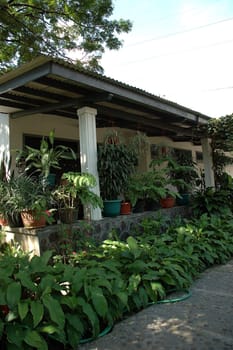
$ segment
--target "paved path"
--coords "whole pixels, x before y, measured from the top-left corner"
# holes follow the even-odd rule
[[[93,342],[80,346],[79,350],[135,350],[139,349],[144,350],[193,350],[233,350],[233,259],[229,263],[211,268],[202,273],[200,277],[191,287],[192,296],[184,301],[174,303],[153,305],[115,325],[111,333]]]

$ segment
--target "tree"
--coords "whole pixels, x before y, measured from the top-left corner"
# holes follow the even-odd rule
[[[129,32],[133,26],[129,20],[116,20],[110,19],[114,8],[111,0],[4,0],[0,0],[0,71],[4,72],[41,54],[44,54],[67,59],[71,52],[78,53],[80,58],[75,60],[71,60],[72,62],[97,71],[102,72],[102,68],[99,63],[99,61],[106,48],[111,49],[119,49],[122,44],[118,37],[119,34]]]

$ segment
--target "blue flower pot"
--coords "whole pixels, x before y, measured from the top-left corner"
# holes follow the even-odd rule
[[[120,215],[121,204],[121,200],[104,200],[103,216],[108,217],[114,217]]]
[[[190,197],[188,193],[184,193],[182,194],[180,193],[181,198],[178,198],[176,199],[177,205],[182,206],[188,205],[189,203],[189,199]]]

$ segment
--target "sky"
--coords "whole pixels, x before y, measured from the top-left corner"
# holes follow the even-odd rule
[[[118,19],[129,19],[134,23],[131,33],[120,35],[124,45],[117,51],[106,51],[103,56],[101,64],[104,69],[104,75],[128,84],[215,118],[233,113],[233,0],[113,0],[114,8],[113,18]]]

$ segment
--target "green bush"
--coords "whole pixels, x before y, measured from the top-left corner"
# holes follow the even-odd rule
[[[222,214],[232,213],[232,201],[231,196],[232,190],[228,189],[221,189],[215,190],[214,188],[208,187],[208,188],[197,191],[193,196],[191,203],[193,215],[198,218],[203,214],[208,214],[209,216],[214,215],[218,216]]]
[[[79,251],[74,254],[71,250],[65,259],[57,257],[53,261],[51,252],[47,252],[41,257],[34,257],[30,260],[28,256],[21,254],[0,256],[0,339],[4,349],[25,350],[30,349],[47,350],[50,346],[55,349],[60,343],[65,349],[76,348],[82,338],[96,337],[105,325],[113,325],[116,321],[121,319],[126,312],[134,312],[145,307],[151,302],[156,302],[164,298],[173,290],[180,290],[187,289],[200,272],[211,265],[225,263],[233,254],[233,215],[216,216],[205,214],[197,219],[166,223],[162,221],[146,220],[142,223],[140,229],[141,235],[128,237],[126,241],[114,240],[107,240],[98,246],[93,243],[86,252]],[[84,241],[83,248],[87,249]]]
[[[54,265],[50,265],[51,252],[47,252],[41,257],[33,257],[30,261],[28,257],[18,258],[6,255],[0,259],[0,282],[1,286],[0,295],[0,334],[1,344],[5,344],[7,349],[36,349],[40,350],[47,349],[57,343],[63,344],[65,348],[75,348],[82,337],[94,337],[98,335],[102,326],[111,324],[121,316],[127,303],[124,282],[115,264],[111,262],[100,265],[93,261],[81,268],[59,263]]]

